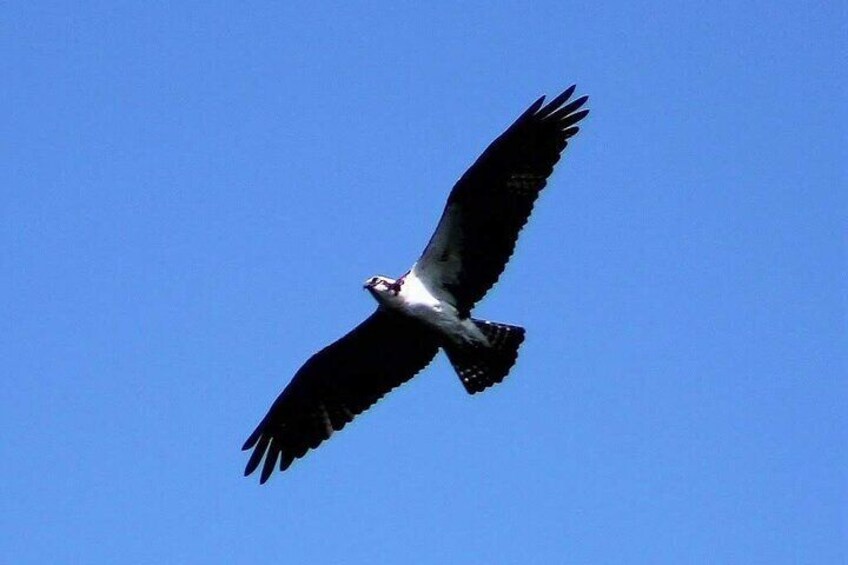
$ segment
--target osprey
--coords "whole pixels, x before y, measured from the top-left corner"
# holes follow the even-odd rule
[[[474,394],[502,381],[514,364],[526,331],[522,327],[471,318],[472,308],[496,282],[513,252],[520,231],[527,221],[538,196],[568,142],[580,129],[575,125],[589,113],[580,109],[589,98],[585,96],[569,102],[576,86],[572,86],[544,106],[544,96],[537,100],[499,137],[483,153],[454,186],[435,231],[420,258],[407,273],[395,280],[381,275],[369,278],[363,285],[378,302],[376,311],[348,334],[312,356],[297,372],[245,443],[242,450],[254,449],[245,468],[245,476],[253,473],[264,459],[259,483],[265,483],[277,465],[283,471],[385,395],[423,370],[442,348],[469,394]]]

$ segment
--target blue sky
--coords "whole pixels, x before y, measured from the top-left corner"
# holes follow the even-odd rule
[[[378,4],[66,3],[6,3],[0,22],[0,195],[0,352],[5,372],[0,403],[0,556],[9,563],[375,563],[837,563],[847,558],[848,420],[846,413],[846,12],[837,3],[727,2],[640,5],[612,2]],[[507,382],[477,397],[467,396],[444,358],[265,487],[240,476],[246,459],[239,446],[306,357],[362,320],[375,306],[360,284],[373,273],[399,275],[419,256],[452,184],[487,144],[539,94],[554,94],[575,81],[590,98],[591,113],[545,191],[505,276],[476,312],[481,317],[525,325],[529,337]]]

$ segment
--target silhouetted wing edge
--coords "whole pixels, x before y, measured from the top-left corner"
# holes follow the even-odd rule
[[[411,318],[379,308],[372,315],[343,337],[312,356],[298,371],[273,404],[266,415],[244,444],[242,450],[254,449],[245,468],[245,476],[254,472],[265,459],[259,483],[266,482],[279,460],[280,471],[287,469],[294,460],[303,456],[370,407],[389,392],[413,377],[429,364],[438,351],[436,338]]]
[[[413,269],[417,276],[430,283],[431,288],[442,289],[442,297],[466,312],[496,283],[513,253],[519,234],[528,221],[539,193],[547,184],[547,180],[569,141],[580,130],[575,124],[588,115],[588,110],[579,110],[588,99],[586,95],[566,104],[577,87],[573,85],[543,107],[545,96],[541,97],[532,104],[496,139],[486,149],[455,185],[449,196],[442,215],[428,244]],[[527,189],[520,204],[523,208],[517,211],[501,242],[496,256],[479,253],[492,263],[465,300],[450,288],[459,284],[466,266],[461,253],[451,247],[460,244],[454,240],[471,238],[476,210],[468,209],[477,202],[487,206],[485,194],[475,194],[478,198],[469,197],[469,193],[475,193],[507,190],[511,180],[520,183],[523,168],[531,168],[529,163],[516,162],[504,187],[488,181],[500,178],[512,169],[503,163],[516,156],[510,152],[522,149],[515,146],[531,127],[539,136],[546,131],[551,137],[545,142],[554,144],[555,152],[548,156],[548,161],[537,165],[542,169],[534,174],[532,189]],[[452,253],[460,257],[447,259]],[[492,167],[499,167],[504,169],[495,171]]]

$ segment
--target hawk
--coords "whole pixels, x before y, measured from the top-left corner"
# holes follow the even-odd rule
[[[535,101],[482,154],[453,187],[438,225],[423,253],[408,272],[396,279],[378,275],[365,280],[364,287],[379,303],[374,313],[342,338],[316,353],[300,368],[244,444],[243,450],[253,450],[245,469],[248,476],[262,464],[260,483],[265,483],[278,465],[282,472],[392,390],[412,378],[429,364],[441,348],[445,352],[467,393],[474,394],[503,381],[514,364],[526,333],[523,327],[472,318],[472,309],[498,280],[514,250],[518,235],[530,216],[534,203],[569,141],[580,130],[576,124],[587,115],[585,96],[570,101],[576,87],[572,86],[546,104],[544,96]]]

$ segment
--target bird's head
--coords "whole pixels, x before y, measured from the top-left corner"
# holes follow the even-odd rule
[[[363,287],[371,293],[373,297],[379,301],[388,300],[397,296],[400,290],[401,282],[393,279],[380,275],[376,275],[371,277],[364,282]]]

